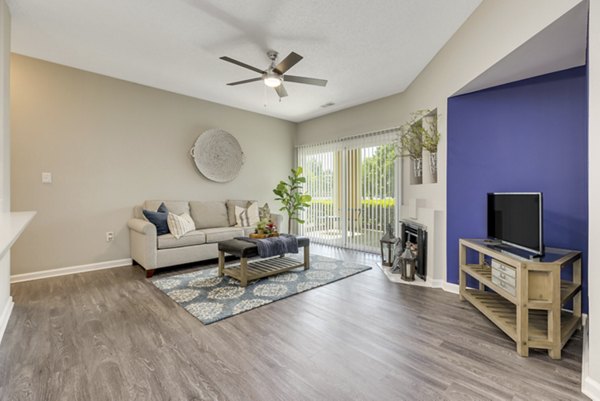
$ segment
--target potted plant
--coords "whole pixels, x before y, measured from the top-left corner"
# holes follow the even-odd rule
[[[275,200],[280,201],[283,206],[278,210],[287,212],[288,218],[288,231],[291,231],[291,224],[293,220],[301,224],[305,221],[299,218],[299,213],[305,210],[309,206],[312,199],[310,195],[303,193],[302,186],[306,181],[305,177],[302,177],[303,167],[299,167],[291,170],[292,175],[288,176],[288,181],[280,181],[276,188],[273,191],[276,196]]]
[[[258,221],[254,234],[250,234],[250,238],[262,238],[275,237],[279,236],[276,225],[272,222],[266,219]]]
[[[404,157],[409,157],[413,162],[413,172],[415,177],[420,178],[422,175],[422,158],[424,131],[422,118],[430,111],[426,110],[420,110],[411,114],[410,119],[405,124],[401,126],[398,138],[397,150],[397,154]]]
[[[437,128],[437,115],[433,115],[428,120],[428,128],[423,131],[423,148],[429,152],[430,162],[430,169],[434,182],[437,182],[437,157],[438,145],[440,138],[440,134]]]

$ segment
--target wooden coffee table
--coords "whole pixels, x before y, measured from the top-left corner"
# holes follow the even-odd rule
[[[242,287],[246,287],[249,281],[278,274],[283,272],[302,267],[307,271],[310,267],[309,237],[298,237],[298,247],[303,249],[304,255],[303,262],[285,256],[248,261],[249,258],[258,256],[258,246],[250,242],[236,239],[222,241],[218,243],[219,258],[218,267],[218,276],[228,276],[237,279]],[[225,254],[230,254],[240,258],[240,264],[229,267],[225,267]]]

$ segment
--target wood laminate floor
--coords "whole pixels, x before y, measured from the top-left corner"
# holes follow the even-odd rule
[[[0,348],[0,400],[145,400],[286,400],[523,400],[587,400],[580,392],[582,339],[579,333],[564,347],[562,361],[551,360],[545,352],[532,351],[529,358],[518,357],[513,342],[468,303],[459,301],[458,296],[440,290],[390,283],[376,266],[373,270],[265,306],[206,327],[148,282],[140,267],[125,267],[11,285],[15,306]],[[313,245],[312,252],[343,259],[350,259],[374,266],[377,259],[372,255]]]

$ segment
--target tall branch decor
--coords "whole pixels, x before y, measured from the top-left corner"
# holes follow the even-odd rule
[[[422,109],[410,114],[409,120],[404,124],[400,128],[396,144],[396,153],[397,157],[409,157],[413,163],[414,176],[420,179],[422,176],[422,167],[423,149],[427,150],[430,155],[430,168],[435,181],[437,181],[437,149],[440,138],[440,134],[437,128],[437,115],[431,115],[432,111],[428,109]]]

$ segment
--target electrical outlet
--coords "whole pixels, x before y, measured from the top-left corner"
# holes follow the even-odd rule
[[[114,233],[112,232],[106,232],[106,242],[111,242],[114,238]]]
[[[51,184],[52,182],[52,174],[49,172],[42,172],[42,183],[47,184]]]

